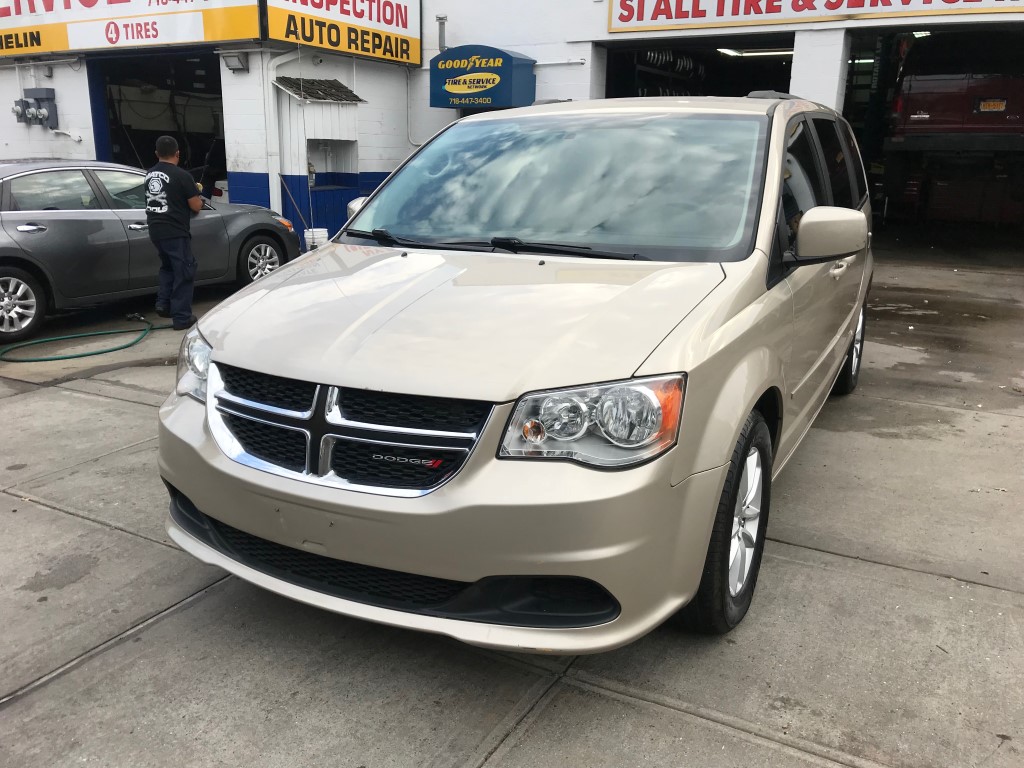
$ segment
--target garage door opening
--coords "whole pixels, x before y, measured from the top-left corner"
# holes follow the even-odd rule
[[[181,154],[180,163],[203,187],[204,195],[225,201],[226,173],[220,64],[217,54],[206,51],[162,51],[142,55],[97,57],[89,61],[89,80],[92,93],[97,159],[148,169],[155,161],[154,148],[156,138],[167,133],[177,138]]]
[[[640,46],[612,47],[608,53],[606,96],[611,98],[658,96],[744,96],[755,90],[787,91],[790,83],[793,46],[793,34],[775,34],[750,36],[721,36],[713,38],[690,38]]]
[[[844,112],[854,127],[871,171],[876,224],[898,228],[908,240],[924,242],[939,239],[1005,251],[1017,264],[1024,263],[1019,245],[1020,228],[1024,222],[1024,65],[1018,53],[1024,27],[960,27],[948,30],[897,31],[887,30],[853,36]]]

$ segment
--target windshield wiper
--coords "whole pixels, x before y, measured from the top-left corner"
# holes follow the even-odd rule
[[[624,260],[635,260],[641,258],[638,253],[629,253],[618,251],[611,251],[597,250],[590,247],[564,244],[529,241],[524,241],[516,237],[492,237],[489,243],[494,247],[517,253],[524,251],[548,254],[574,255],[597,258],[606,258]]]
[[[347,229],[343,233],[356,237],[370,239],[377,241],[380,245],[389,245],[409,247],[430,248],[435,248],[439,246],[435,243],[425,242],[406,238],[394,235],[384,228],[378,228],[370,232],[359,230]]]
[[[465,242],[455,242],[421,241],[395,235],[385,228],[377,228],[369,232],[358,230],[345,230],[344,234],[356,237],[375,240],[382,245],[387,245],[411,248],[436,249],[459,249],[482,250],[473,246],[487,246],[487,243]]]

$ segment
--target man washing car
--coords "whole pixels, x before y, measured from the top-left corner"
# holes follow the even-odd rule
[[[145,182],[147,201],[146,211],[149,236],[157,249],[161,260],[156,307],[157,315],[172,318],[174,330],[184,330],[194,325],[197,319],[192,312],[193,288],[197,265],[191,246],[190,219],[202,209],[202,199],[195,183],[190,174],[178,167],[180,155],[176,140],[170,136],[160,136],[156,142],[157,164],[148,171]]]

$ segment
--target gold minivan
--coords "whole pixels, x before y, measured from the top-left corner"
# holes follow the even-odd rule
[[[374,194],[351,204],[349,221],[330,243],[251,285],[204,316],[182,342],[176,390],[160,410],[160,472],[171,494],[168,534],[186,551],[263,588],[347,616],[450,636],[478,646],[547,653],[594,653],[627,644],[676,614],[699,631],[724,634],[744,619],[753,598],[768,524],[772,484],[830,395],[854,390],[862,358],[865,302],[872,274],[866,177],[849,124],[830,109],[783,94],[763,93],[746,98],[657,98],[552,104],[467,117],[446,128],[405,162]]]

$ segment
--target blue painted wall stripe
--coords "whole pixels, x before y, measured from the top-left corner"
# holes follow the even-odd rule
[[[388,177],[389,173],[317,173],[316,186],[310,190],[307,175],[284,175],[283,180],[291,196],[282,188],[282,215],[291,220],[297,232],[305,243],[304,233],[306,228],[303,219],[312,227],[328,229],[331,235],[337,232],[347,219],[347,205],[352,199],[370,194]],[[269,207],[269,176],[265,173],[237,172],[228,171],[229,197],[231,202]],[[292,196],[299,207],[293,204]]]
[[[91,110],[96,160],[109,162],[113,160],[109,121],[107,113],[106,88],[104,78],[95,61],[86,59],[86,70]]]
[[[269,208],[270,202],[268,174],[262,173],[228,171],[228,190],[229,198],[232,203],[251,204]]]

